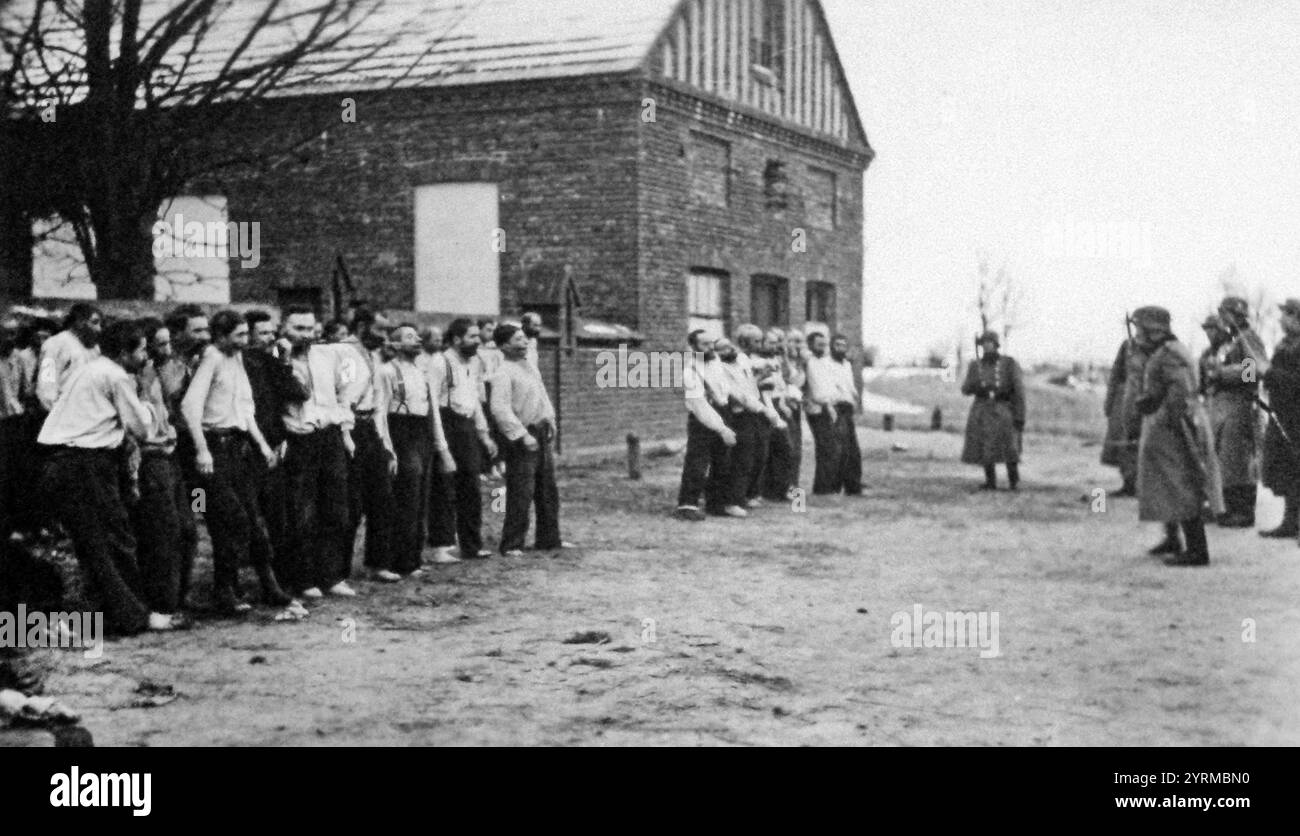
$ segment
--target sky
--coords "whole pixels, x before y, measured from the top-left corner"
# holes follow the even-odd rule
[[[863,341],[879,346],[885,362],[901,362],[970,341],[976,328],[977,253],[985,253],[995,269],[1003,265],[1025,293],[1005,350],[1027,361],[1111,361],[1123,336],[1124,312],[1153,303],[1170,308],[1179,337],[1196,347],[1205,345],[1199,324],[1222,296],[1225,278],[1243,295],[1266,294],[1272,305],[1300,294],[1300,1],[1284,0],[822,0],[836,45],[876,157],[864,179],[866,256]]]

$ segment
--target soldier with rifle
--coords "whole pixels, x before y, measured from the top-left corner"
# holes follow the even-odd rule
[[[1104,413],[1108,420],[1107,436],[1102,449],[1101,463],[1119,468],[1123,482],[1121,489],[1111,495],[1125,497],[1136,497],[1137,457],[1142,420],[1135,405],[1140,395],[1144,370],[1149,354],[1143,344],[1134,337],[1132,318],[1126,312],[1125,319],[1127,338],[1121,345],[1111,369],[1106,396]]]
[[[1269,416],[1269,425],[1265,436],[1262,474],[1263,484],[1286,501],[1283,522],[1275,529],[1261,532],[1261,536],[1273,538],[1295,538],[1300,535],[1300,450],[1296,443],[1300,438],[1300,299],[1288,299],[1281,307],[1284,337],[1275,350],[1271,364],[1261,377],[1270,402],[1264,407]]]
[[[1154,555],[1170,555],[1164,562],[1171,566],[1202,566],[1210,564],[1204,523],[1207,516],[1223,512],[1223,505],[1217,460],[1214,455],[1209,419],[1198,398],[1198,365],[1186,347],[1172,334],[1170,313],[1164,308],[1146,306],[1133,314],[1140,340],[1151,352],[1145,370],[1142,395],[1137,402],[1138,411],[1144,416],[1139,451],[1138,491],[1140,520],[1165,523],[1165,539],[1149,552]],[[1187,546],[1185,551],[1179,537],[1180,527]]]
[[[1000,339],[996,332],[987,331],[976,337],[976,359],[969,367],[961,388],[962,394],[975,397],[968,418],[961,462],[983,466],[985,481],[979,490],[997,490],[995,464],[1006,464],[1010,490],[1018,490],[1021,440],[1026,418],[1026,401],[1021,368],[1013,358],[999,353]]]
[[[1223,480],[1224,502],[1228,512],[1219,516],[1218,525],[1230,528],[1249,528],[1254,526],[1259,472],[1259,415],[1256,408],[1260,377],[1267,371],[1268,361],[1263,342],[1250,326],[1248,302],[1240,297],[1226,297],[1219,306],[1218,315],[1224,333],[1217,345],[1212,342],[1213,351],[1205,361],[1202,386],[1208,398],[1215,444]]]

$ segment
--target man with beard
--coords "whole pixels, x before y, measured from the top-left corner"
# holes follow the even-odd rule
[[[1264,445],[1263,484],[1277,495],[1283,497],[1286,503],[1283,520],[1277,528],[1261,532],[1261,536],[1272,538],[1296,538],[1300,533],[1300,454],[1295,445],[1300,443],[1300,299],[1288,299],[1280,308],[1284,337],[1275,350],[1271,364],[1262,379],[1274,415],[1267,428]]]
[[[1000,339],[996,332],[986,331],[980,338],[982,356],[971,364],[961,390],[964,395],[976,397],[968,418],[962,457],[963,463],[983,466],[986,481],[979,490],[996,490],[996,464],[1005,462],[1010,490],[1018,490],[1021,439],[1026,419],[1026,406],[1022,372],[1014,358],[999,354]]]
[[[708,513],[721,514],[726,506],[729,449],[736,445],[736,433],[727,426],[722,416],[727,414],[728,397],[726,384],[714,352],[714,341],[702,330],[695,330],[687,337],[691,352],[684,366],[685,401],[688,413],[687,426],[687,443],[675,517],[695,522],[706,518],[698,503],[703,493]]]
[[[507,468],[506,514],[500,545],[501,554],[512,557],[521,556],[529,526],[529,508],[535,504],[536,521],[535,548],[541,550],[572,548],[559,537],[559,497],[555,479],[553,442],[555,426],[555,413],[539,372],[527,361],[528,337],[524,331],[508,323],[497,327],[493,339],[504,354],[504,361],[492,381],[491,410],[506,441],[504,453]]]
[[[238,574],[241,563],[251,562],[257,574],[264,603],[273,606],[292,606],[292,599],[281,589],[272,567],[272,549],[266,525],[257,502],[258,473],[276,460],[255,419],[255,404],[242,356],[250,338],[247,323],[235,311],[223,310],[212,316],[210,328],[214,343],[206,347],[181,403],[181,411],[195,447],[195,469],[205,505],[205,518],[213,547],[213,607],[222,615],[235,615],[251,609],[240,595]],[[254,461],[259,454],[265,462]]]
[[[846,337],[837,334],[828,342],[824,334],[815,332],[807,338],[812,355],[807,364],[808,420],[814,436],[816,463],[813,491],[817,495],[835,494],[841,491],[850,496],[862,495],[861,454],[854,421],[860,400],[848,355],[848,342]]]
[[[287,432],[282,418],[290,403],[302,403],[307,397],[307,391],[294,376],[291,367],[282,359],[288,357],[290,347],[287,341],[277,342],[277,327],[272,315],[265,310],[253,309],[244,314],[249,328],[249,347],[241,354],[254,402],[254,418],[263,437],[275,454],[273,462],[264,464],[259,458],[253,457],[254,470],[258,473],[257,502],[265,522],[273,553],[273,568],[278,578],[287,578],[289,574],[286,537],[288,513],[284,461],[287,450]]]
[[[539,363],[539,342],[542,326],[542,320],[541,315],[535,312],[527,312],[521,317],[520,326],[528,341],[526,360],[534,369],[540,370]]]
[[[1149,552],[1154,555],[1169,554],[1164,563],[1171,566],[1204,566],[1210,563],[1204,521],[1207,515],[1222,513],[1223,507],[1220,478],[1209,419],[1198,398],[1197,362],[1171,332],[1169,311],[1155,306],[1140,309],[1133,315],[1140,339],[1151,351],[1145,370],[1143,393],[1136,404],[1144,417],[1139,452],[1139,518],[1144,521],[1157,521],[1165,524],[1165,539]],[[1187,544],[1185,552],[1179,540],[1179,526]]]
[[[147,341],[148,360],[137,373],[137,393],[141,400],[153,408],[156,420],[139,447],[138,483],[139,499],[132,510],[132,520],[136,536],[143,598],[156,612],[175,613],[185,608],[198,541],[198,531],[190,494],[187,490],[176,455],[177,437],[157,370],[171,360],[172,350],[169,330],[159,318],[144,318],[138,323]]]
[[[28,432],[30,403],[34,394],[35,370],[29,353],[17,348],[21,325],[17,317],[7,314],[0,319],[0,542],[21,531],[31,534],[32,526],[27,513],[28,503],[23,499],[30,491],[31,462],[34,451],[29,444]]]
[[[392,480],[397,471],[397,463],[392,454],[385,414],[377,409],[377,370],[382,363],[381,348],[387,341],[390,324],[384,316],[363,307],[354,310],[353,335],[342,338],[337,344],[345,380],[351,381],[345,398],[351,405],[355,421],[353,435],[357,450],[348,463],[348,517],[340,546],[344,560],[341,569],[343,579],[350,578],[354,543],[363,517],[366,521],[364,564],[374,579],[384,582],[392,582],[401,579],[386,568],[391,562],[386,554],[392,529]]]
[[[458,541],[461,558],[485,558],[492,554],[483,548],[481,530],[482,518],[479,482],[485,453],[490,461],[497,453],[479,398],[480,385],[474,360],[479,348],[480,333],[477,325],[467,318],[458,318],[447,326],[445,337],[448,347],[430,362],[428,368],[431,386],[449,448],[456,465],[454,473],[435,477],[432,481],[430,515],[438,529],[430,534],[438,542]]]
[[[191,491],[199,486],[199,476],[194,469],[198,449],[190,436],[188,426],[181,414],[181,403],[205,350],[212,341],[208,318],[197,305],[185,304],[174,308],[164,320],[172,340],[172,358],[157,370],[174,425],[178,432],[177,455],[186,484]]]
[[[41,407],[48,412],[61,394],[71,372],[89,360],[99,355],[98,341],[102,326],[102,315],[99,309],[87,303],[79,302],[72,306],[65,320],[64,330],[45,341],[41,348],[37,374],[36,393]]]
[[[99,596],[110,630],[126,634],[173,628],[171,617],[150,610],[137,594],[136,544],[121,491],[121,446],[128,433],[139,440],[149,436],[154,419],[150,409],[139,401],[132,376],[147,360],[145,338],[135,323],[117,322],[105,329],[101,339],[102,355],[85,360],[65,377],[63,389],[45,422],[37,441],[51,449],[43,478],[43,492],[72,537],[75,556],[89,582]]]
[[[1122,487],[1110,495],[1119,497],[1136,497],[1137,453],[1141,427],[1141,417],[1136,408],[1136,402],[1141,392],[1142,378],[1148,354],[1135,337],[1129,337],[1120,347],[1110,373],[1104,408],[1108,422],[1107,435],[1102,449],[1101,463],[1119,468],[1122,479]]]
[[[352,433],[355,419],[347,396],[353,381],[347,378],[338,352],[330,346],[317,343],[317,318],[310,308],[296,306],[285,309],[285,321],[291,349],[288,361],[295,377],[309,394],[302,403],[289,403],[283,417],[288,439],[285,461],[288,503],[287,560],[291,587],[307,599],[321,599],[325,593],[350,598],[357,594],[342,577],[343,558],[341,546],[348,515],[347,460],[356,453]]]
[[[391,488],[394,502],[388,565],[382,568],[400,577],[419,573],[426,521],[437,509],[428,510],[432,481],[436,476],[432,462],[436,452],[442,473],[453,473],[456,465],[449,451],[428,374],[415,363],[423,351],[420,337],[414,325],[399,325],[391,334],[392,360],[379,369],[376,409],[385,412],[390,451],[398,464]],[[441,554],[435,563],[458,562],[448,554]]]
[[[1223,481],[1223,495],[1226,512],[1218,517],[1219,526],[1229,528],[1249,528],[1254,526],[1259,474],[1258,438],[1259,420],[1256,404],[1261,376],[1267,371],[1268,363],[1264,343],[1250,326],[1248,302],[1240,297],[1226,297],[1219,306],[1218,315],[1228,335],[1207,360],[1202,385],[1209,397],[1215,445]]]
[[[798,464],[799,454],[797,448],[802,439],[801,427],[802,419],[801,403],[804,374],[800,367],[789,359],[787,341],[793,342],[796,331],[791,330],[788,336],[778,329],[771,329],[764,339],[764,352],[772,369],[771,380],[771,402],[787,426],[783,429],[772,429],[768,460],[762,478],[762,497],[768,501],[781,502],[790,500],[798,483]]]
[[[774,408],[763,400],[754,375],[751,361],[744,348],[754,349],[762,333],[756,326],[745,324],[736,329],[737,344],[721,339],[715,347],[726,384],[729,401],[728,424],[736,435],[736,443],[731,451],[729,467],[729,486],[724,515],[742,518],[749,516],[746,508],[754,470],[762,464],[760,457],[764,454],[763,443],[773,427],[784,429],[784,422]]]

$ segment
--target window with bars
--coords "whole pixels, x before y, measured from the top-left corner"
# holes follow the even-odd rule
[[[809,225],[823,229],[835,229],[838,223],[837,208],[837,175],[833,172],[816,168],[809,168],[809,188],[806,204]]]
[[[724,271],[707,268],[692,268],[687,278],[688,310],[688,333],[701,329],[711,337],[716,339],[725,335],[727,329],[726,302],[729,280],[729,274]]]
[[[806,288],[806,305],[805,318],[807,322],[824,323],[834,332],[836,326],[835,320],[836,312],[836,289],[834,284],[827,282],[809,281]]]
[[[731,168],[731,151],[729,143],[704,134],[692,132],[691,185],[692,193],[697,200],[706,204],[725,207],[729,205]]]
[[[788,300],[789,296],[789,282],[785,278],[769,275],[754,275],[751,280],[751,322],[766,330],[773,327],[783,327],[789,320]]]

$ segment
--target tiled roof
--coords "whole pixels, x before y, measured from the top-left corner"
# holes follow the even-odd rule
[[[325,57],[306,62],[303,69],[332,67],[384,44],[381,49],[345,72],[311,81],[312,90],[366,90],[392,86],[406,87],[454,85],[550,78],[634,70],[645,61],[659,33],[669,22],[678,0],[381,0],[377,11],[345,42]],[[248,0],[235,0],[211,35],[192,71],[216,71],[265,4]],[[267,34],[249,54],[273,55],[284,47]],[[291,0],[295,3],[317,5],[321,0]]]

